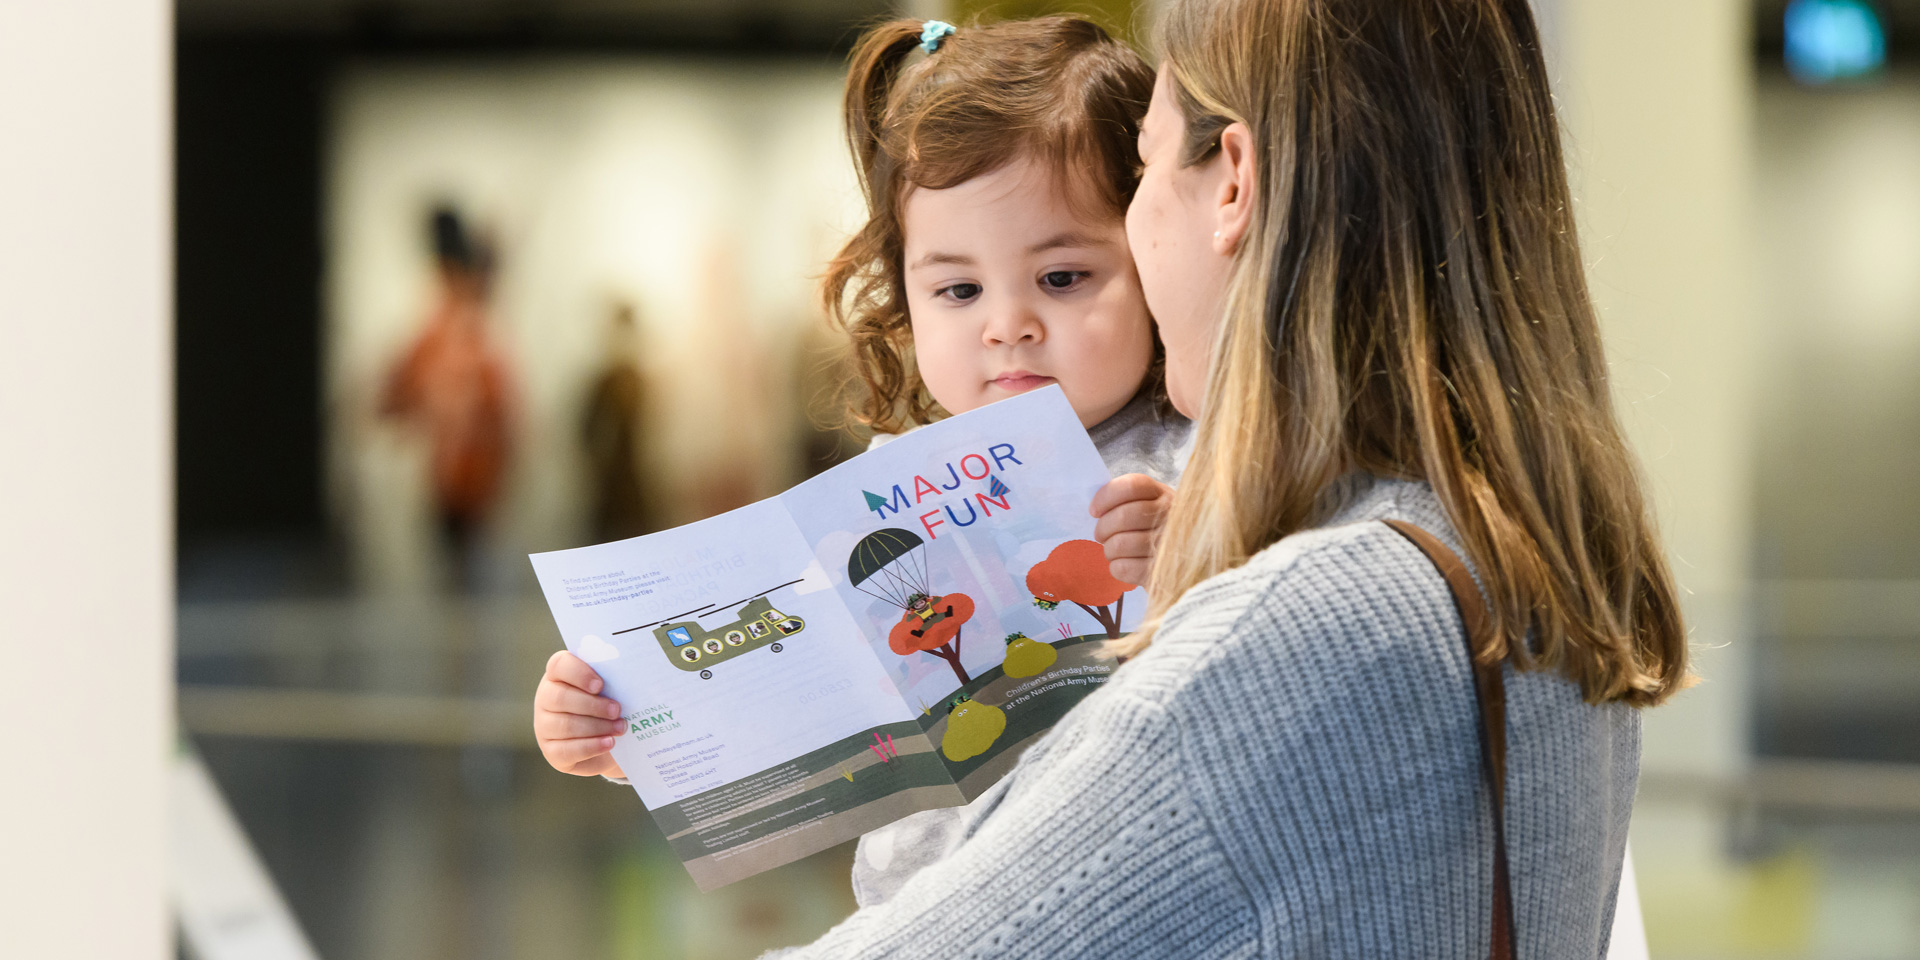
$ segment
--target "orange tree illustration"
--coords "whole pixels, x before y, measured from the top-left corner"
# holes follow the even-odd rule
[[[1101,545],[1091,540],[1073,540],[1062,543],[1052,550],[1047,559],[1031,568],[1025,581],[1038,606],[1050,610],[1065,602],[1072,602],[1096,620],[1106,631],[1109,638],[1119,638],[1125,594],[1134,587],[1112,576],[1107,558]]]
[[[852,586],[903,611],[900,620],[889,630],[889,649],[903,657],[922,651],[945,660],[963,685],[972,681],[960,660],[962,628],[975,612],[974,600],[962,593],[935,594],[932,590],[925,557],[925,542],[916,534],[906,529],[887,528],[868,535],[856,544],[848,560],[848,580]]]

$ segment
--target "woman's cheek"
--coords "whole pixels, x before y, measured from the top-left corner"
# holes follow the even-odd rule
[[[1170,331],[1163,327],[1162,336],[1167,352],[1167,372],[1169,396],[1178,411],[1189,418],[1197,418],[1203,405],[1206,380],[1206,361],[1204,351],[1189,334],[1189,330]]]
[[[1166,317],[1177,313],[1180,308],[1177,278],[1168,261],[1173,248],[1167,241],[1169,228],[1159,191],[1148,194],[1145,184],[1128,217],[1129,238],[1138,279],[1144,301],[1155,317]]]

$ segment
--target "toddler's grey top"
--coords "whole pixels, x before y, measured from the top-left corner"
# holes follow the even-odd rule
[[[857,846],[851,879],[857,902],[864,908],[885,902],[918,871],[944,857],[959,842],[966,811],[993,801],[998,785],[968,806],[921,811],[864,835]],[[1161,411],[1144,390],[1118,412],[1087,431],[1112,475],[1142,473],[1169,485],[1175,485],[1190,453],[1192,423],[1176,413]],[[894,437],[877,434],[869,448],[881,445]]]
[[[1460,623],[1445,581],[1418,549],[1378,520],[1395,517],[1417,523],[1465,555],[1435,495],[1420,482],[1360,479],[1324,525],[1280,540],[1241,566],[1196,586],[1169,611],[1155,644],[1069,713],[966,818],[960,844],[877,907],[863,908],[812,945],[781,952],[785,960],[958,960],[1097,960],[1284,957],[1484,959],[1488,951],[1493,832],[1489,795],[1480,778],[1475,702]],[[1508,833],[1520,956],[1531,958],[1600,958],[1606,947],[1638,768],[1640,720],[1629,706],[1586,704],[1576,685],[1553,673],[1508,671]]]
[[[1176,485],[1190,455],[1194,424],[1176,412],[1161,409],[1144,389],[1121,410],[1087,431],[1113,477],[1134,473],[1144,474],[1170,486]]]

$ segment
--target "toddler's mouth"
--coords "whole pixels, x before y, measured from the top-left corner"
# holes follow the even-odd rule
[[[995,386],[1013,393],[1020,393],[1032,390],[1055,382],[1055,378],[1036,374],[1021,369],[1000,374],[989,382],[989,386]]]

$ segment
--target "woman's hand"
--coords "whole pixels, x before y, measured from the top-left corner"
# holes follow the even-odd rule
[[[1098,519],[1094,538],[1104,546],[1112,576],[1126,583],[1141,585],[1146,583],[1156,542],[1170,506],[1174,488],[1143,474],[1127,474],[1112,480],[1095,494],[1089,511]]]
[[[609,754],[617,736],[627,731],[619,703],[598,694],[605,684],[592,668],[571,653],[563,650],[552,655],[536,691],[534,702],[534,729],[541,752],[554,769],[573,775],[624,778],[624,773]]]

